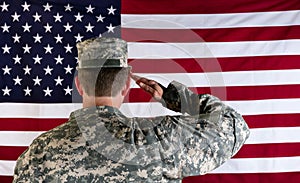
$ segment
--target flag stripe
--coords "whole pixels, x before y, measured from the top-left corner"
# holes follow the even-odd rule
[[[2,160],[16,160],[27,148],[27,146],[24,147],[20,146],[0,146],[1,161]]]
[[[11,105],[7,105],[6,110],[2,113],[0,113],[0,118],[38,118],[36,119],[44,118],[48,118],[51,113],[52,117],[53,120],[65,118],[68,118],[70,113],[76,109],[80,108],[82,104],[58,104],[54,105],[48,104],[35,104],[13,103],[9,104]],[[276,99],[260,100],[238,101],[225,101],[227,104],[232,106],[242,114],[245,115],[273,114],[298,114],[300,110],[300,97],[295,99]],[[163,107],[160,103],[155,102],[147,103],[124,103],[120,108],[122,112],[129,116],[136,115],[136,117],[142,116],[161,115],[167,114],[171,115],[178,114],[171,111]],[[57,112],[56,109],[59,108],[63,108],[65,112]],[[36,113],[35,108],[39,108],[40,113]],[[33,110],[24,110],[26,107]],[[73,107],[77,105],[77,108]]]
[[[236,183],[242,183],[240,182],[247,183],[283,183],[288,181],[290,183],[298,183],[300,179],[300,175],[299,172],[289,172],[287,173],[258,173],[238,174],[218,174],[217,176],[214,174],[207,174],[202,176],[198,176],[188,177],[184,179],[183,179],[182,183],[194,183],[198,182],[205,183],[221,183],[225,182]]]
[[[261,173],[282,172],[299,172],[300,170],[300,157],[296,156],[297,157],[290,157],[268,158],[245,158],[231,159],[229,160],[224,164],[212,172],[213,173]]]
[[[245,115],[243,116],[245,120],[250,128],[259,128],[278,127],[299,127],[300,125],[300,113],[297,113],[293,114],[273,114],[253,115]]]
[[[248,144],[244,145],[241,149],[233,158],[256,158],[254,157],[261,158],[282,157],[284,156],[287,157],[295,156],[299,155],[300,145],[300,143],[288,143],[280,144],[282,143],[278,143],[274,144]],[[0,153],[2,156],[2,160],[16,160],[27,148],[27,146],[0,146]]]
[[[233,87],[235,86],[229,87],[202,87],[190,88],[193,92],[200,94],[204,94],[208,93],[218,97],[222,100],[250,100],[273,99],[296,98],[300,98],[300,85],[271,85],[267,86],[247,86]],[[152,100],[152,98],[149,94],[144,92],[141,88],[132,88],[124,100],[127,102],[147,102]],[[245,95],[238,95],[242,93]]]
[[[259,144],[282,143],[295,143],[300,142],[300,137],[299,135],[300,131],[300,127],[278,127],[274,128],[258,128],[250,129],[251,133],[250,137],[249,138],[246,142],[246,144]],[[33,139],[40,135],[44,131],[0,131],[0,146],[26,146],[30,145]],[[274,133],[274,130],[276,130],[276,133]]]
[[[264,41],[255,41],[233,42],[210,42],[202,43],[204,42],[196,43],[146,43],[128,42],[128,54],[129,58],[134,59],[138,59],[153,58],[157,59],[164,58],[207,58],[230,57],[262,56],[277,55],[299,55],[300,41],[296,39],[294,40],[286,40]]]
[[[258,157],[256,158],[276,157],[285,157],[298,156],[300,151],[300,142],[298,143],[286,143],[266,144],[250,144],[244,145],[241,149],[234,157],[235,158],[251,158]]]
[[[257,71],[221,72],[196,73],[157,73],[153,74],[149,73],[135,73],[140,76],[145,77],[156,80],[166,86],[171,81],[175,80],[189,87],[209,87],[222,86],[220,87],[229,86],[252,86],[275,85],[289,85],[300,84],[300,69],[293,69],[289,70],[265,70]],[[139,85],[134,84],[130,87],[135,88],[139,88]]]
[[[34,130],[41,131],[46,131],[51,129],[67,121],[67,118],[63,119],[54,119],[48,120],[50,119],[34,118],[12,118],[10,119],[0,118],[0,124],[1,122],[0,131],[36,131]],[[254,115],[245,115],[243,116],[247,123],[250,128],[257,128],[280,127],[299,127],[300,125],[300,116],[299,112],[294,114],[276,114]]]
[[[223,42],[230,41],[228,42],[241,41],[253,41],[274,40],[295,39],[300,38],[299,34],[300,30],[300,26],[296,26],[268,27],[255,27],[233,28],[204,29],[198,28],[200,29],[149,29],[127,28],[121,28],[122,36],[126,41],[133,42],[190,42]],[[272,34],[269,33],[272,32]]]
[[[121,14],[121,23],[123,28],[129,28],[152,29],[195,29],[200,28],[204,29],[219,28],[225,28],[248,27],[264,27],[283,26],[300,25],[299,19],[300,19],[300,10],[293,10],[291,11],[262,12],[240,13],[212,14],[181,14],[183,15],[175,14],[153,14],[149,15],[145,14]]]
[[[237,0],[233,0],[228,3],[228,1],[221,0],[207,1],[205,3],[192,0],[178,1],[166,0],[159,2],[159,6],[156,1],[150,1],[128,0],[122,0],[122,14],[138,14],[142,13],[147,14],[190,14],[201,13],[205,14],[220,13],[226,13],[249,12],[272,11],[295,10],[300,8],[299,3],[296,1],[274,0],[270,2],[265,1],[249,0],[243,0],[243,3]]]
[[[179,73],[181,72],[186,73],[217,72],[224,71],[222,72],[233,71],[237,71],[260,70],[274,70],[295,69],[300,68],[300,55],[284,55],[282,56],[270,56],[248,57],[240,57],[218,58],[197,58],[175,59],[130,59],[129,63],[133,68],[133,72],[146,73]],[[236,67],[237,64],[240,67]]]
[[[50,119],[46,118],[42,119],[36,118],[16,118],[10,117],[12,118],[0,118],[0,131],[46,131],[51,129],[67,121],[68,119],[69,118],[64,118]]]
[[[269,158],[245,158],[231,159],[220,167],[213,171],[212,172],[213,174],[232,173],[255,173],[288,172],[296,172],[300,171],[300,166],[299,168],[300,161],[300,157],[296,156],[297,157],[291,157]],[[0,175],[2,175],[11,176],[13,173],[13,169],[15,165],[15,161],[1,160],[0,161]],[[272,171],[269,170],[274,170]]]

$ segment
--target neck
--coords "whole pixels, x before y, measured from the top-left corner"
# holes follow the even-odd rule
[[[105,96],[101,97],[97,97],[83,96],[83,107],[85,108],[95,106],[109,106],[117,108],[121,108],[120,107],[122,103],[121,100],[117,97],[107,97]]]

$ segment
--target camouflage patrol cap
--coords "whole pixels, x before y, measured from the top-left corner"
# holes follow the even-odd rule
[[[130,67],[127,63],[127,42],[119,38],[105,37],[98,37],[96,38],[91,38],[79,43],[76,45],[78,50],[78,69],[103,68],[101,67]]]

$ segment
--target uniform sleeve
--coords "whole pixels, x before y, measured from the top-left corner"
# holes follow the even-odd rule
[[[41,181],[43,176],[40,165],[42,162],[42,160],[43,152],[37,139],[35,139],[26,151],[25,150],[17,160],[16,165],[14,171],[14,178],[13,183],[33,183]]]
[[[221,165],[237,153],[249,136],[249,129],[246,123],[240,114],[230,107],[221,102],[218,98],[208,94],[198,95],[189,90],[186,86],[174,81],[169,84],[168,88],[164,88],[163,99],[163,105],[170,109],[186,115],[178,117],[170,117],[172,121],[176,121],[180,125],[188,128],[191,136],[185,140],[183,149],[178,156],[178,166],[174,168],[178,171],[178,176],[182,178],[188,176],[205,174],[213,170]]]

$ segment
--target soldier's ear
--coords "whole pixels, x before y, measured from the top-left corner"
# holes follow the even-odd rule
[[[125,97],[129,91],[130,87],[131,79],[130,75],[128,75],[126,82],[121,92],[122,96],[124,96]]]
[[[82,96],[83,94],[83,90],[82,85],[81,85],[79,80],[77,75],[75,78],[75,84],[79,94]]]

